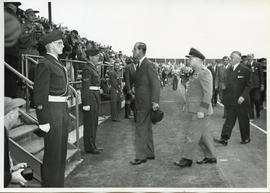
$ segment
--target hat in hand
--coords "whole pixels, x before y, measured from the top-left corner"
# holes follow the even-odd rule
[[[152,110],[151,113],[150,117],[153,124],[157,124],[156,123],[161,121],[162,120],[164,116],[164,112],[159,109],[155,111]]]

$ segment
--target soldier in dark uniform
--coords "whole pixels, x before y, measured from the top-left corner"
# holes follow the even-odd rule
[[[114,67],[109,73],[109,80],[111,87],[110,91],[111,97],[111,117],[112,121],[119,121],[120,102],[121,88],[121,81],[119,73],[119,63],[117,62],[114,63]]]
[[[84,138],[84,149],[86,153],[99,154],[102,150],[102,148],[96,148],[96,139],[98,123],[98,119],[100,100],[100,76],[96,66],[98,64],[99,56],[99,50],[97,49],[86,50],[86,52],[88,63],[84,67],[82,74],[82,88],[81,92],[83,109],[83,116],[84,132],[83,130]]]
[[[125,105],[125,118],[130,118],[131,106],[135,101],[132,96],[134,96],[134,87],[136,75],[136,64],[133,62],[126,66],[124,77],[125,81],[125,96],[126,94],[125,100],[126,104]],[[134,115],[134,119],[135,117],[135,109],[133,109]]]
[[[251,72],[251,81],[250,100],[250,118],[253,119],[254,117],[254,107],[255,105],[256,117],[259,118],[260,118],[260,110],[261,98],[261,94],[260,92],[264,90],[264,81],[263,70],[260,63],[254,61],[254,56],[250,54],[247,56],[248,62],[248,67],[250,68]]]
[[[34,104],[35,106],[40,129],[45,132],[44,137],[44,151],[43,164],[41,169],[42,185],[44,187],[64,187],[64,179],[66,159],[68,133],[70,125],[70,121],[68,113],[68,109],[67,100],[69,91],[68,90],[68,80],[67,71],[65,67],[58,58],[58,54],[62,54],[63,46],[62,35],[61,31],[54,30],[42,38],[41,43],[46,47],[47,53],[43,59],[41,59],[36,69],[36,75],[34,83]]]

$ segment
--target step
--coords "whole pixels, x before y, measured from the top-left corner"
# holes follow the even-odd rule
[[[38,138],[23,146],[23,148],[27,150],[27,151],[33,155],[37,154],[38,153],[44,149],[44,142],[43,137],[39,137],[41,138]]]
[[[78,149],[67,149],[67,154],[66,158],[68,164],[70,162],[74,159],[72,159],[75,154],[79,152]],[[43,160],[44,150],[41,151],[34,156],[41,161]]]
[[[9,131],[9,137],[16,141],[21,140],[19,139],[25,138],[30,135],[32,135],[33,132],[39,129],[40,128],[36,125],[22,125],[20,126],[15,128]]]

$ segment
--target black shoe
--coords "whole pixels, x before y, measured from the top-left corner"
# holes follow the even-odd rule
[[[245,139],[247,140],[244,140],[239,143],[244,144],[250,143],[251,140],[249,139]]]
[[[111,121],[115,122],[120,122],[120,120],[116,119]]]
[[[139,165],[144,163],[148,160],[146,159],[136,159],[132,161],[130,161],[131,166],[132,165]]]
[[[92,150],[88,150],[84,152],[86,153],[89,154],[87,153],[92,154],[100,154],[100,151],[96,149]]]
[[[229,145],[228,144],[228,141],[224,139],[214,139],[214,142],[221,144],[225,146]]]
[[[155,160],[155,159],[154,155],[153,157],[147,157],[148,160]]]
[[[195,163],[200,164],[205,164],[210,163],[210,164],[214,163],[218,163],[217,162],[216,158],[204,158],[203,160],[199,160]]]
[[[174,165],[181,167],[191,167],[192,165],[192,160],[184,158],[183,157],[180,161],[174,162]]]

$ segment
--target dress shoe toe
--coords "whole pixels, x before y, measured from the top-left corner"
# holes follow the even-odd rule
[[[250,139],[246,139],[246,140],[240,142],[241,144],[245,144],[250,143]]]

